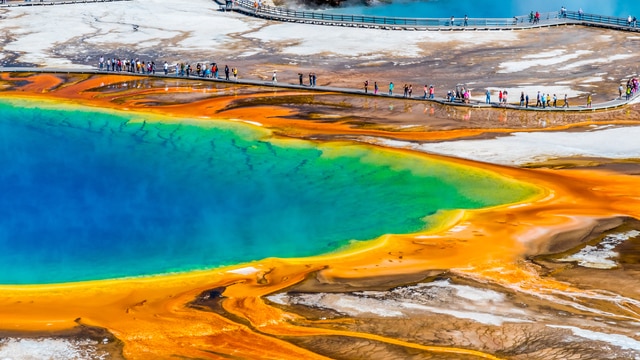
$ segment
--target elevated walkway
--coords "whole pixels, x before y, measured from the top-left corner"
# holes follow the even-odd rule
[[[623,31],[640,32],[640,28],[627,22],[627,19],[593,14],[585,14],[573,11],[559,12],[551,12],[540,14],[540,21],[532,21],[529,15],[515,16],[511,18],[470,18],[466,19],[436,18],[417,18],[385,17],[365,15],[358,15],[336,14],[318,11],[296,10],[281,7],[265,6],[255,7],[257,3],[251,0],[237,0],[223,3],[219,0],[215,0],[219,5],[221,11],[234,11],[245,15],[285,22],[293,22],[318,25],[414,31],[475,31],[520,30],[556,26],[576,25],[605,28]]]
[[[224,83],[297,90],[330,93],[339,93],[343,94],[403,100],[407,101],[436,103],[444,105],[473,108],[498,108],[523,111],[558,112],[589,112],[609,110],[620,108],[630,104],[640,102],[640,91],[627,101],[624,97],[593,104],[589,109],[583,104],[575,104],[568,108],[556,107],[548,107],[544,108],[532,107],[525,108],[513,103],[503,105],[494,102],[489,104],[474,100],[467,103],[460,100],[450,101],[442,98],[430,99],[425,99],[421,96],[405,97],[399,92],[388,96],[388,91],[382,90],[375,94],[370,91],[365,94],[363,89],[344,88],[323,86],[312,86],[278,82],[241,78],[237,80],[225,80],[221,78],[211,78],[192,76],[178,76],[174,74],[164,75],[163,71],[155,74],[148,74],[124,72],[101,71],[96,69],[71,69],[49,68],[11,67],[0,67],[0,73],[46,73],[104,75],[131,76],[145,78],[157,78]]]

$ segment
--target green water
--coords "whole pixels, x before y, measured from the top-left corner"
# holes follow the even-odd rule
[[[0,191],[0,284],[50,283],[137,276],[217,267],[270,257],[299,257],[331,252],[355,240],[370,240],[387,233],[410,233],[429,227],[429,215],[452,209],[471,209],[519,201],[536,193],[536,189],[531,186],[500,178],[490,173],[360,145],[319,144],[296,140],[274,140],[262,129],[241,123],[159,119],[154,116],[45,105],[34,102],[0,99]]]

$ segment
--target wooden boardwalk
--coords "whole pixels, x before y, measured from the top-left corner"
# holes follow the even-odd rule
[[[215,0],[219,5],[221,11],[233,11],[251,16],[285,22],[293,22],[318,25],[413,31],[485,31],[508,30],[522,30],[543,27],[577,25],[591,27],[600,27],[623,31],[640,32],[640,28],[627,23],[627,19],[593,14],[584,14],[574,11],[566,11],[563,15],[559,11],[540,14],[540,19],[537,23],[530,21],[529,15],[515,16],[511,18],[470,18],[466,19],[434,18],[416,18],[386,17],[363,15],[336,14],[318,11],[294,10],[281,7],[263,6],[256,8],[254,0],[236,0],[228,3],[221,0]]]
[[[530,106],[527,108],[519,106],[519,103],[509,103],[504,105],[494,102],[488,104],[484,102],[472,100],[467,104],[460,100],[450,101],[444,98],[426,99],[420,96],[405,97],[401,94],[397,93],[390,95],[385,91],[379,91],[377,95],[371,92],[365,93],[363,89],[344,88],[323,86],[311,86],[280,82],[276,83],[262,80],[242,78],[235,80],[229,80],[192,76],[178,76],[174,74],[164,75],[162,70],[155,74],[148,74],[124,72],[101,71],[97,69],[70,69],[48,68],[14,67],[0,67],[0,73],[37,73],[107,75],[135,76],[143,78],[179,79],[183,80],[225,83],[286,89],[292,89],[304,91],[320,92],[383,98],[419,102],[436,103],[444,105],[473,108],[497,108],[522,111],[557,112],[588,112],[612,110],[626,106],[630,104],[640,103],[640,91],[627,101],[624,97],[593,104],[589,109],[584,104],[574,105],[568,108],[558,107],[550,107],[542,108]]]

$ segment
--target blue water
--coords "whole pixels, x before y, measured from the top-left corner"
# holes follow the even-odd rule
[[[570,0],[566,1],[546,0],[529,1],[515,0],[487,0],[483,1],[471,0],[444,0],[422,1],[393,0],[389,2],[383,1],[374,1],[371,6],[363,6],[361,1],[346,1],[344,7],[327,11],[334,13],[347,14],[360,14],[395,17],[424,18],[449,18],[453,16],[461,19],[465,14],[472,18],[511,18],[515,16],[526,15],[533,11],[537,11],[541,13],[559,11],[563,5],[570,11],[578,11],[581,7],[585,13],[621,17],[625,18],[630,15],[640,17],[640,1],[634,1]]]
[[[423,218],[442,209],[473,208],[517,201],[533,194],[537,190],[523,184],[507,182],[480,172],[453,167],[361,146],[324,146],[302,141],[272,141],[264,138],[266,133],[242,124],[188,121],[147,121],[139,115],[94,111],[81,108],[42,108],[33,102],[0,100],[0,121],[0,284],[49,283],[136,276],[215,267],[271,257],[298,257],[331,252],[354,239],[367,240],[388,233],[407,233],[423,229],[429,222]]]

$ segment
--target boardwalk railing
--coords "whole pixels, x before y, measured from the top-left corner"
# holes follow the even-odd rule
[[[539,21],[533,21],[532,15],[515,16],[511,18],[453,18],[416,18],[386,17],[366,15],[337,14],[319,11],[289,9],[284,7],[264,6],[256,7],[257,2],[250,0],[226,0],[226,5],[220,5],[222,9],[235,11],[249,15],[275,20],[291,22],[298,22],[329,25],[417,30],[415,29],[463,30],[468,28],[476,30],[491,29],[516,29],[556,25],[577,24],[588,26],[601,26],[621,30],[640,31],[633,23],[629,23],[627,18],[623,18],[591,14],[586,14],[574,11],[540,13]]]
[[[451,19],[447,18],[411,18],[385,17],[366,15],[339,14],[317,11],[288,9],[283,7],[265,6],[256,7],[256,2],[249,0],[235,0],[233,7],[227,9],[255,16],[285,21],[295,21],[332,24],[344,24],[376,26],[426,27],[447,27],[451,28],[474,27],[508,27],[529,24],[529,16],[519,16],[511,18],[470,18],[466,19],[462,18]],[[559,17],[557,12],[541,14],[541,21],[557,20]]]
[[[574,20],[580,22],[590,23],[594,24],[611,25],[622,27],[636,28],[636,24],[628,22],[628,18],[623,18],[607,16],[600,15],[594,14],[582,14],[578,12],[572,11],[567,11],[565,16],[561,16],[561,18]]]

